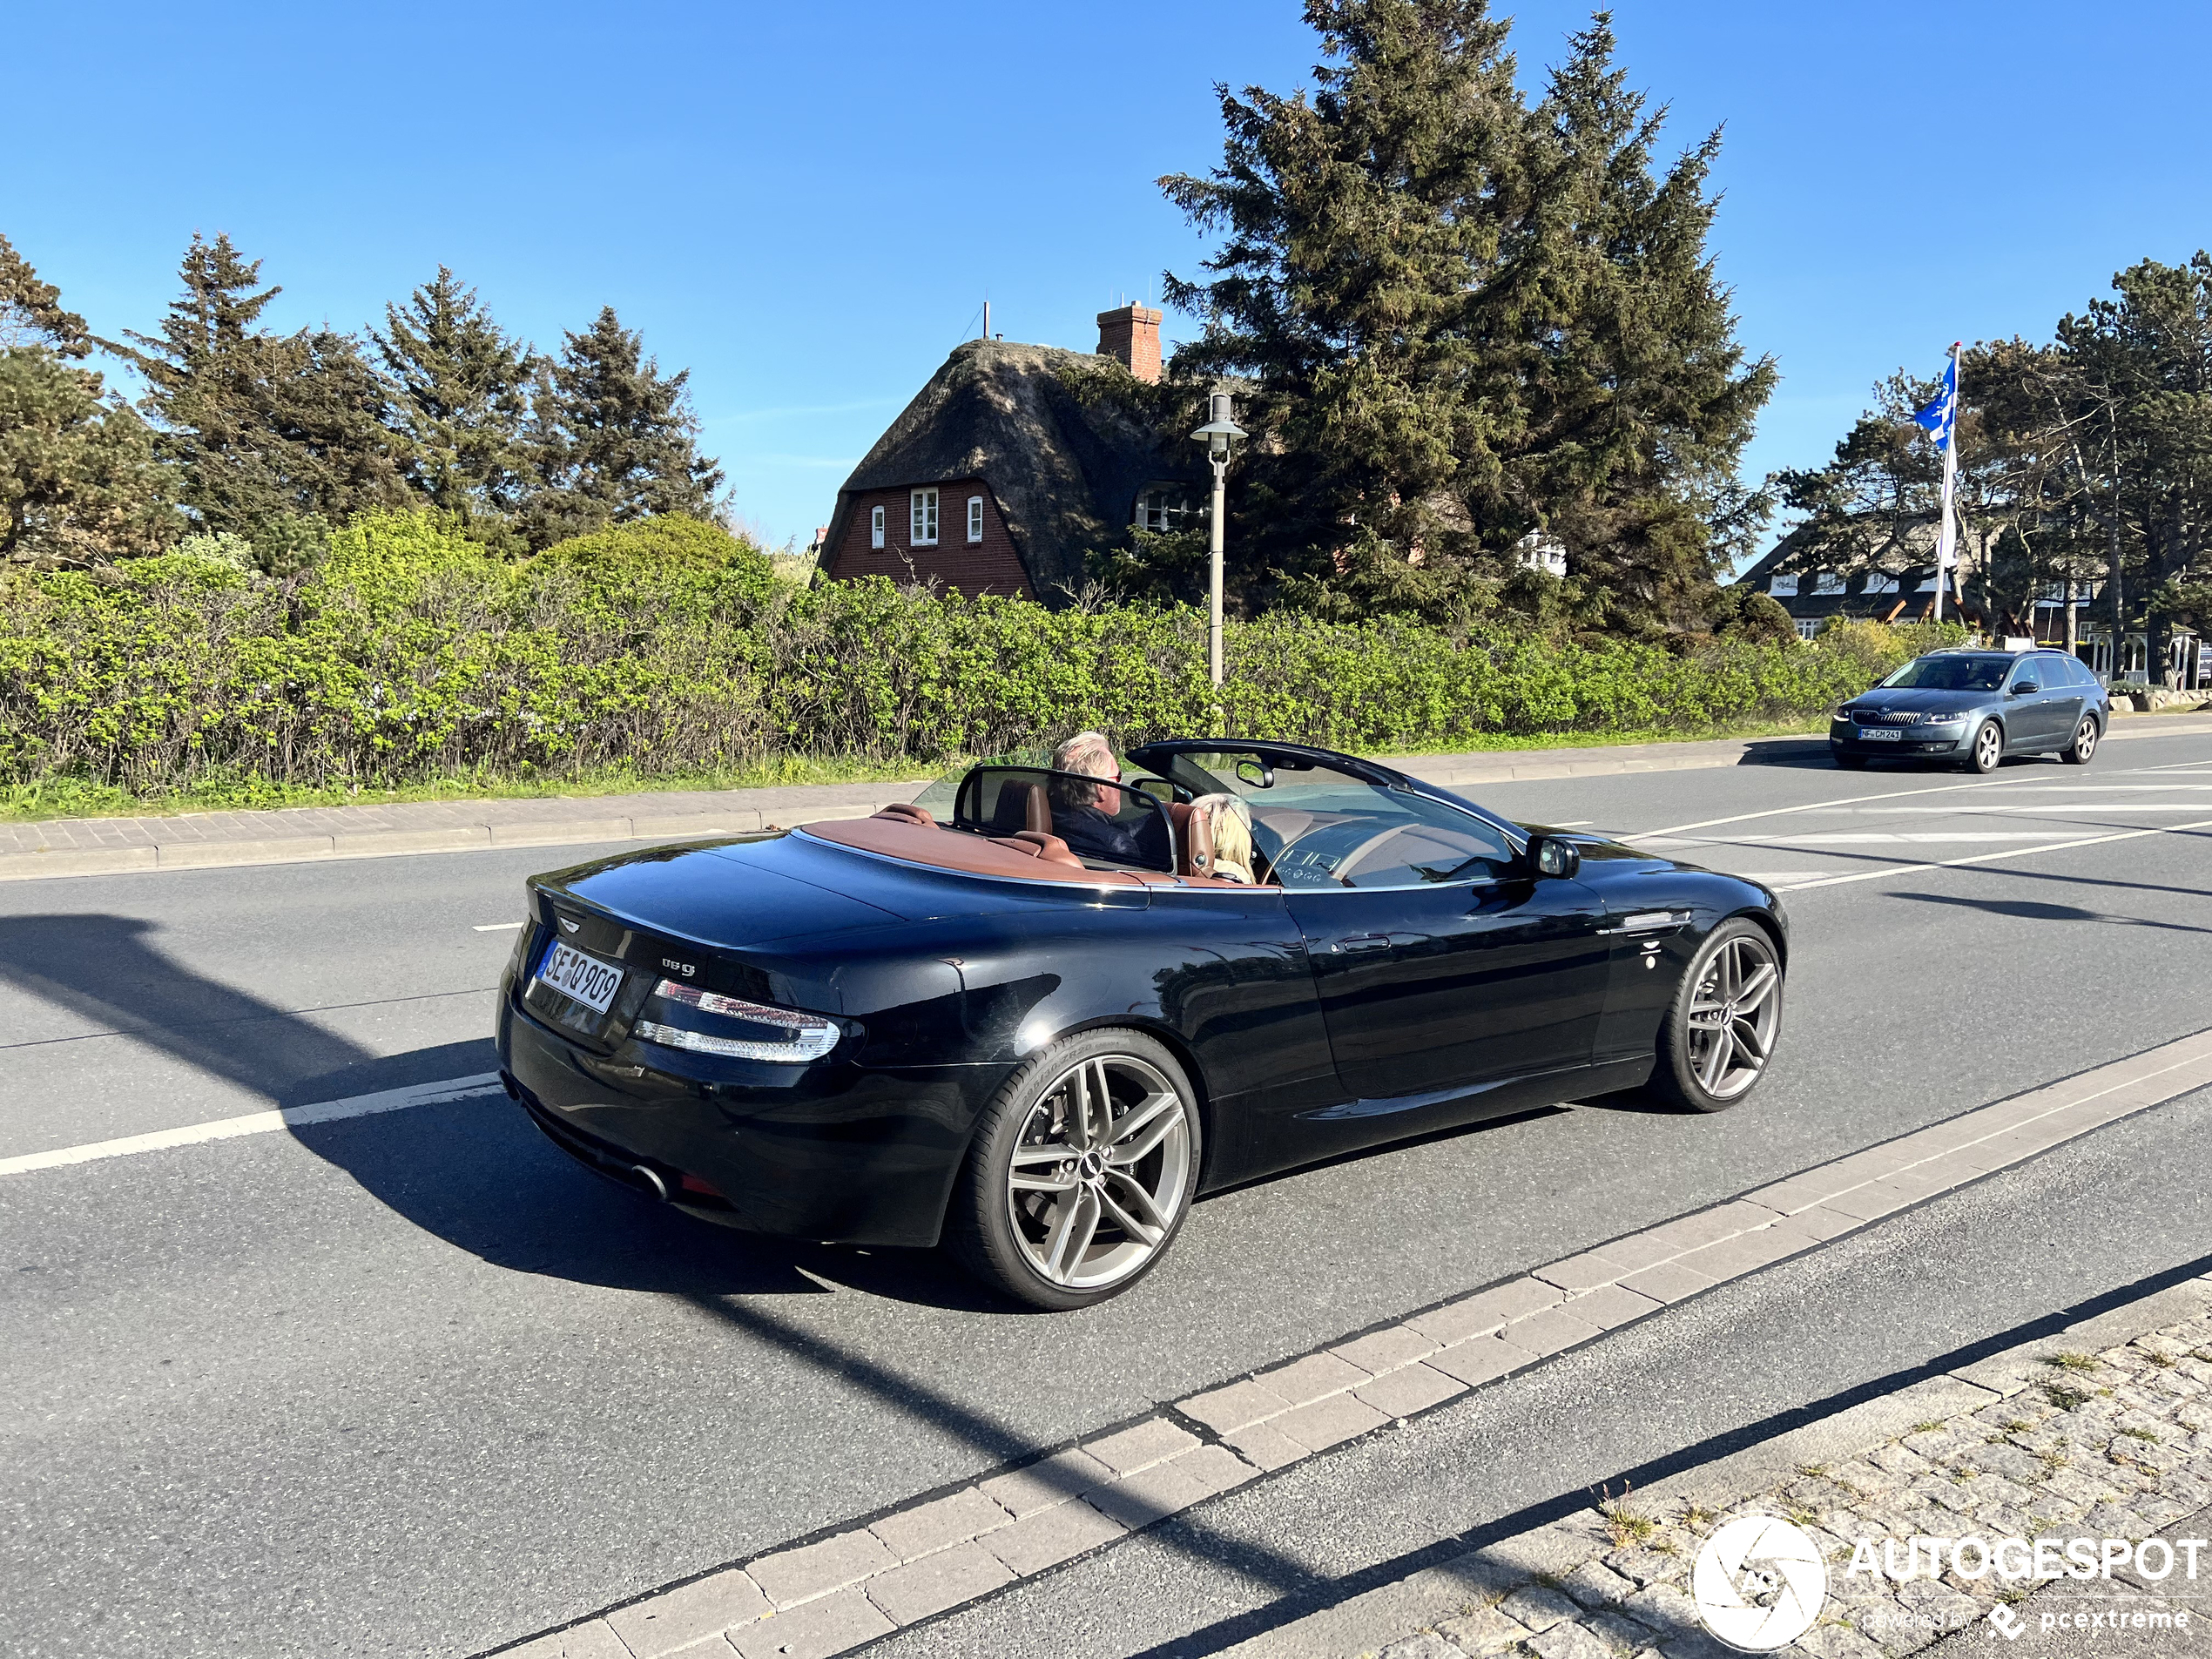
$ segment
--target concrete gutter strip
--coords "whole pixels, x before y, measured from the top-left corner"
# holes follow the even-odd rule
[[[1736,1514],[1763,1513],[1802,1527],[1824,1554],[1825,1600],[1818,1622],[1778,1652],[1829,1659],[1873,1659],[1917,1651],[2030,1597],[2000,1575],[1851,1573],[1859,1546],[1912,1538],[2155,1537],[2184,1521],[2202,1538],[2212,1480],[2212,1280],[2198,1277],[1992,1358],[1943,1372],[1640,1490],[1611,1508],[1592,1507],[1495,1542],[1224,1649],[1224,1659],[1484,1659],[1494,1655],[1595,1659],[1619,1654],[1721,1655],[1687,1590],[1702,1541]],[[2184,1603],[2202,1617],[2212,1582],[2175,1575],[2161,1585],[2116,1574],[2111,1583],[2061,1589],[2100,1602]]]
[[[706,1574],[500,1651],[512,1659],[644,1659],[683,1649],[719,1655],[716,1635],[743,1657],[833,1655],[972,1602],[1261,1477],[1431,1410],[1731,1280],[1742,1278],[2133,1114],[2212,1083],[2212,1028],[1959,1116],[1295,1358],[1177,1400],[1132,1423]],[[2000,1393],[2001,1364],[1971,1367],[1975,1387]],[[1601,1659],[1604,1650],[1540,1651],[1542,1659]]]
[[[599,797],[415,803],[0,824],[0,880],[304,862],[512,847],[579,846],[627,841],[664,843],[741,833],[815,820],[867,816],[894,801],[910,800],[928,779]],[[1821,738],[1782,738],[1389,758],[1389,764],[1443,787],[1463,788],[1527,780],[1741,766],[1804,759],[1824,750]],[[2212,718],[2130,715],[2107,738],[2212,733]]]

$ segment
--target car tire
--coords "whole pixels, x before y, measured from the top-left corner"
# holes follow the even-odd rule
[[[2100,735],[2097,721],[2094,716],[2084,715],[2070,744],[2061,752],[2061,758],[2067,764],[2085,765],[2092,759],[2098,745]]]
[[[1123,1293],[1151,1271],[1171,1247],[1195,1197],[1204,1145],[1196,1093],[1177,1059],[1158,1041],[1132,1029],[1108,1028],[1084,1032],[1052,1044],[1028,1061],[996,1093],[980,1119],[954,1198],[948,1242],[957,1260],[984,1284],[1034,1309],[1069,1312]],[[1096,1103],[1102,1090],[1107,1103],[1103,1118]]]
[[[1832,756],[1835,765],[1841,769],[1850,771],[1860,771],[1865,769],[1868,762],[1868,758],[1862,755],[1838,752]]]
[[[1977,727],[1970,742],[1966,766],[1970,772],[1984,775],[1995,772],[2001,762],[2004,752],[2003,729],[1996,721],[1986,719]]]
[[[1751,1093],[1764,1071],[1782,1028],[1784,984],[1780,952],[1773,938],[1755,922],[1735,917],[1716,928],[1694,955],[1662,1024],[1656,1066],[1648,1089],[1668,1104],[1704,1114],[1733,1109]]]

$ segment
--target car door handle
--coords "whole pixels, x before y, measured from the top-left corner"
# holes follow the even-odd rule
[[[1344,937],[1337,941],[1333,948],[1337,953],[1348,953],[1388,949],[1392,944],[1387,934],[1370,934]]]

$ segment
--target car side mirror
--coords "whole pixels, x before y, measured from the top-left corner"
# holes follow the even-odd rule
[[[2039,692],[2040,689],[2039,683],[2033,679],[2023,678],[2013,683],[2010,689],[2011,694],[2015,696],[2033,694]]]
[[[1579,872],[1581,858],[1578,849],[1567,840],[1547,835],[1539,835],[1531,841],[1528,850],[1530,859],[1539,876],[1553,878],[1571,878]]]
[[[1245,759],[1238,762],[1236,768],[1236,776],[1242,782],[1258,788],[1272,788],[1275,783],[1274,769],[1269,762],[1258,759]]]

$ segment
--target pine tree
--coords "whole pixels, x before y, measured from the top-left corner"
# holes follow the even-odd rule
[[[21,258],[4,235],[0,235],[0,349],[41,348],[62,357],[79,359],[88,355],[93,345],[83,318],[61,307],[59,289],[39,280],[35,269]]]
[[[1517,92],[1505,24],[1480,0],[1308,0],[1325,55],[1312,97],[1220,93],[1228,134],[1223,165],[1209,177],[1172,176],[1162,186],[1199,226],[1225,233],[1202,281],[1167,280],[1170,301],[1205,319],[1204,337],[1175,355],[1179,380],[1248,376],[1254,444],[1244,474],[1238,537],[1277,598],[1338,610],[1467,609],[1514,567],[1508,550],[1532,529],[1561,536],[1584,612],[1636,630],[1693,624],[1713,590],[1714,543],[1758,516],[1761,503],[1735,483],[1735,463],[1774,378],[1770,363],[1745,363],[1704,245],[1714,206],[1703,186],[1717,139],[1710,138],[1656,179],[1650,170],[1659,125],[1612,64],[1613,39],[1603,14],[1581,36],[1534,111]]]
[[[531,466],[523,439],[534,365],[529,347],[502,331],[475,294],[442,265],[434,280],[416,289],[403,308],[387,305],[385,331],[370,334],[393,389],[393,425],[404,442],[402,474],[420,496],[470,524],[501,520],[519,507]]]
[[[712,495],[724,480],[717,462],[696,453],[697,421],[685,397],[688,369],[664,378],[655,361],[644,356],[641,335],[623,327],[614,309],[607,306],[584,334],[566,334],[560,359],[543,368],[534,401],[530,435],[537,481],[523,514],[530,544],[537,549],[611,523],[622,523],[663,512],[710,517]]]
[[[276,336],[256,325],[280,287],[260,287],[260,262],[245,260],[224,234],[210,244],[196,235],[181,264],[185,293],[171,304],[158,335],[128,334],[135,347],[122,347],[149,382],[145,408],[157,422],[159,450],[181,469],[183,502],[200,529],[233,531],[273,548],[298,546],[314,530],[368,508],[401,503],[407,496],[396,468],[394,441],[382,425],[386,394],[351,336],[325,328]]]
[[[81,565],[160,550],[180,528],[146,426],[121,400],[105,392],[101,374],[79,364],[93,346],[83,319],[62,308],[59,294],[0,236],[0,559]]]

